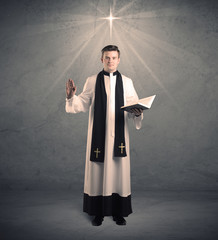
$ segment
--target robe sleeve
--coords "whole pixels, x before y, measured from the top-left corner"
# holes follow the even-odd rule
[[[129,105],[134,103],[138,101],[139,99],[134,87],[133,83],[131,79],[130,78],[126,87],[126,105]],[[143,117],[143,113],[138,117],[135,116],[135,114],[131,113],[128,112],[128,117],[133,119],[134,124],[137,130],[139,130],[141,128]]]
[[[78,95],[74,95],[71,99],[66,99],[66,102],[65,109],[67,113],[75,113],[84,112],[88,111],[92,100],[94,88],[95,84],[91,80],[91,78],[88,78],[83,88],[83,89],[82,93],[77,96]]]

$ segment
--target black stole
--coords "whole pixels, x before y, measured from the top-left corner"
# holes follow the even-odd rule
[[[91,152],[90,156],[90,160],[96,162],[104,162],[105,146],[106,122],[107,100],[107,96],[105,88],[104,79],[104,75],[110,75],[103,70],[97,76],[95,88],[94,116],[92,134]],[[114,157],[125,157],[126,155],[125,139],[124,126],[124,111],[119,108],[124,105],[123,88],[123,83],[121,74],[117,71],[112,74],[117,76],[116,80],[115,95],[115,132],[114,153]]]

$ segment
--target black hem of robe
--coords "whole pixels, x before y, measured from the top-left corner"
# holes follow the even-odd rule
[[[92,216],[97,216],[95,215],[104,216],[119,216],[126,217],[130,214],[132,213],[131,199],[131,195],[130,195],[126,197],[121,197],[119,194],[115,193],[109,196],[89,196],[88,194],[84,193],[83,206],[83,211],[87,213]]]

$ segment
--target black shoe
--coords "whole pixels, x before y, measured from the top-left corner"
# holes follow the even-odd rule
[[[118,225],[126,225],[126,220],[122,217],[117,216],[113,216],[113,220],[117,222],[115,223]]]
[[[92,225],[95,226],[100,226],[102,223],[104,219],[104,217],[100,216],[95,216],[95,217],[92,222]]]

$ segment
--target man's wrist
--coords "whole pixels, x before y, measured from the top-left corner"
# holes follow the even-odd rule
[[[68,100],[72,98],[73,96],[74,95],[69,95],[65,97],[68,99]]]

